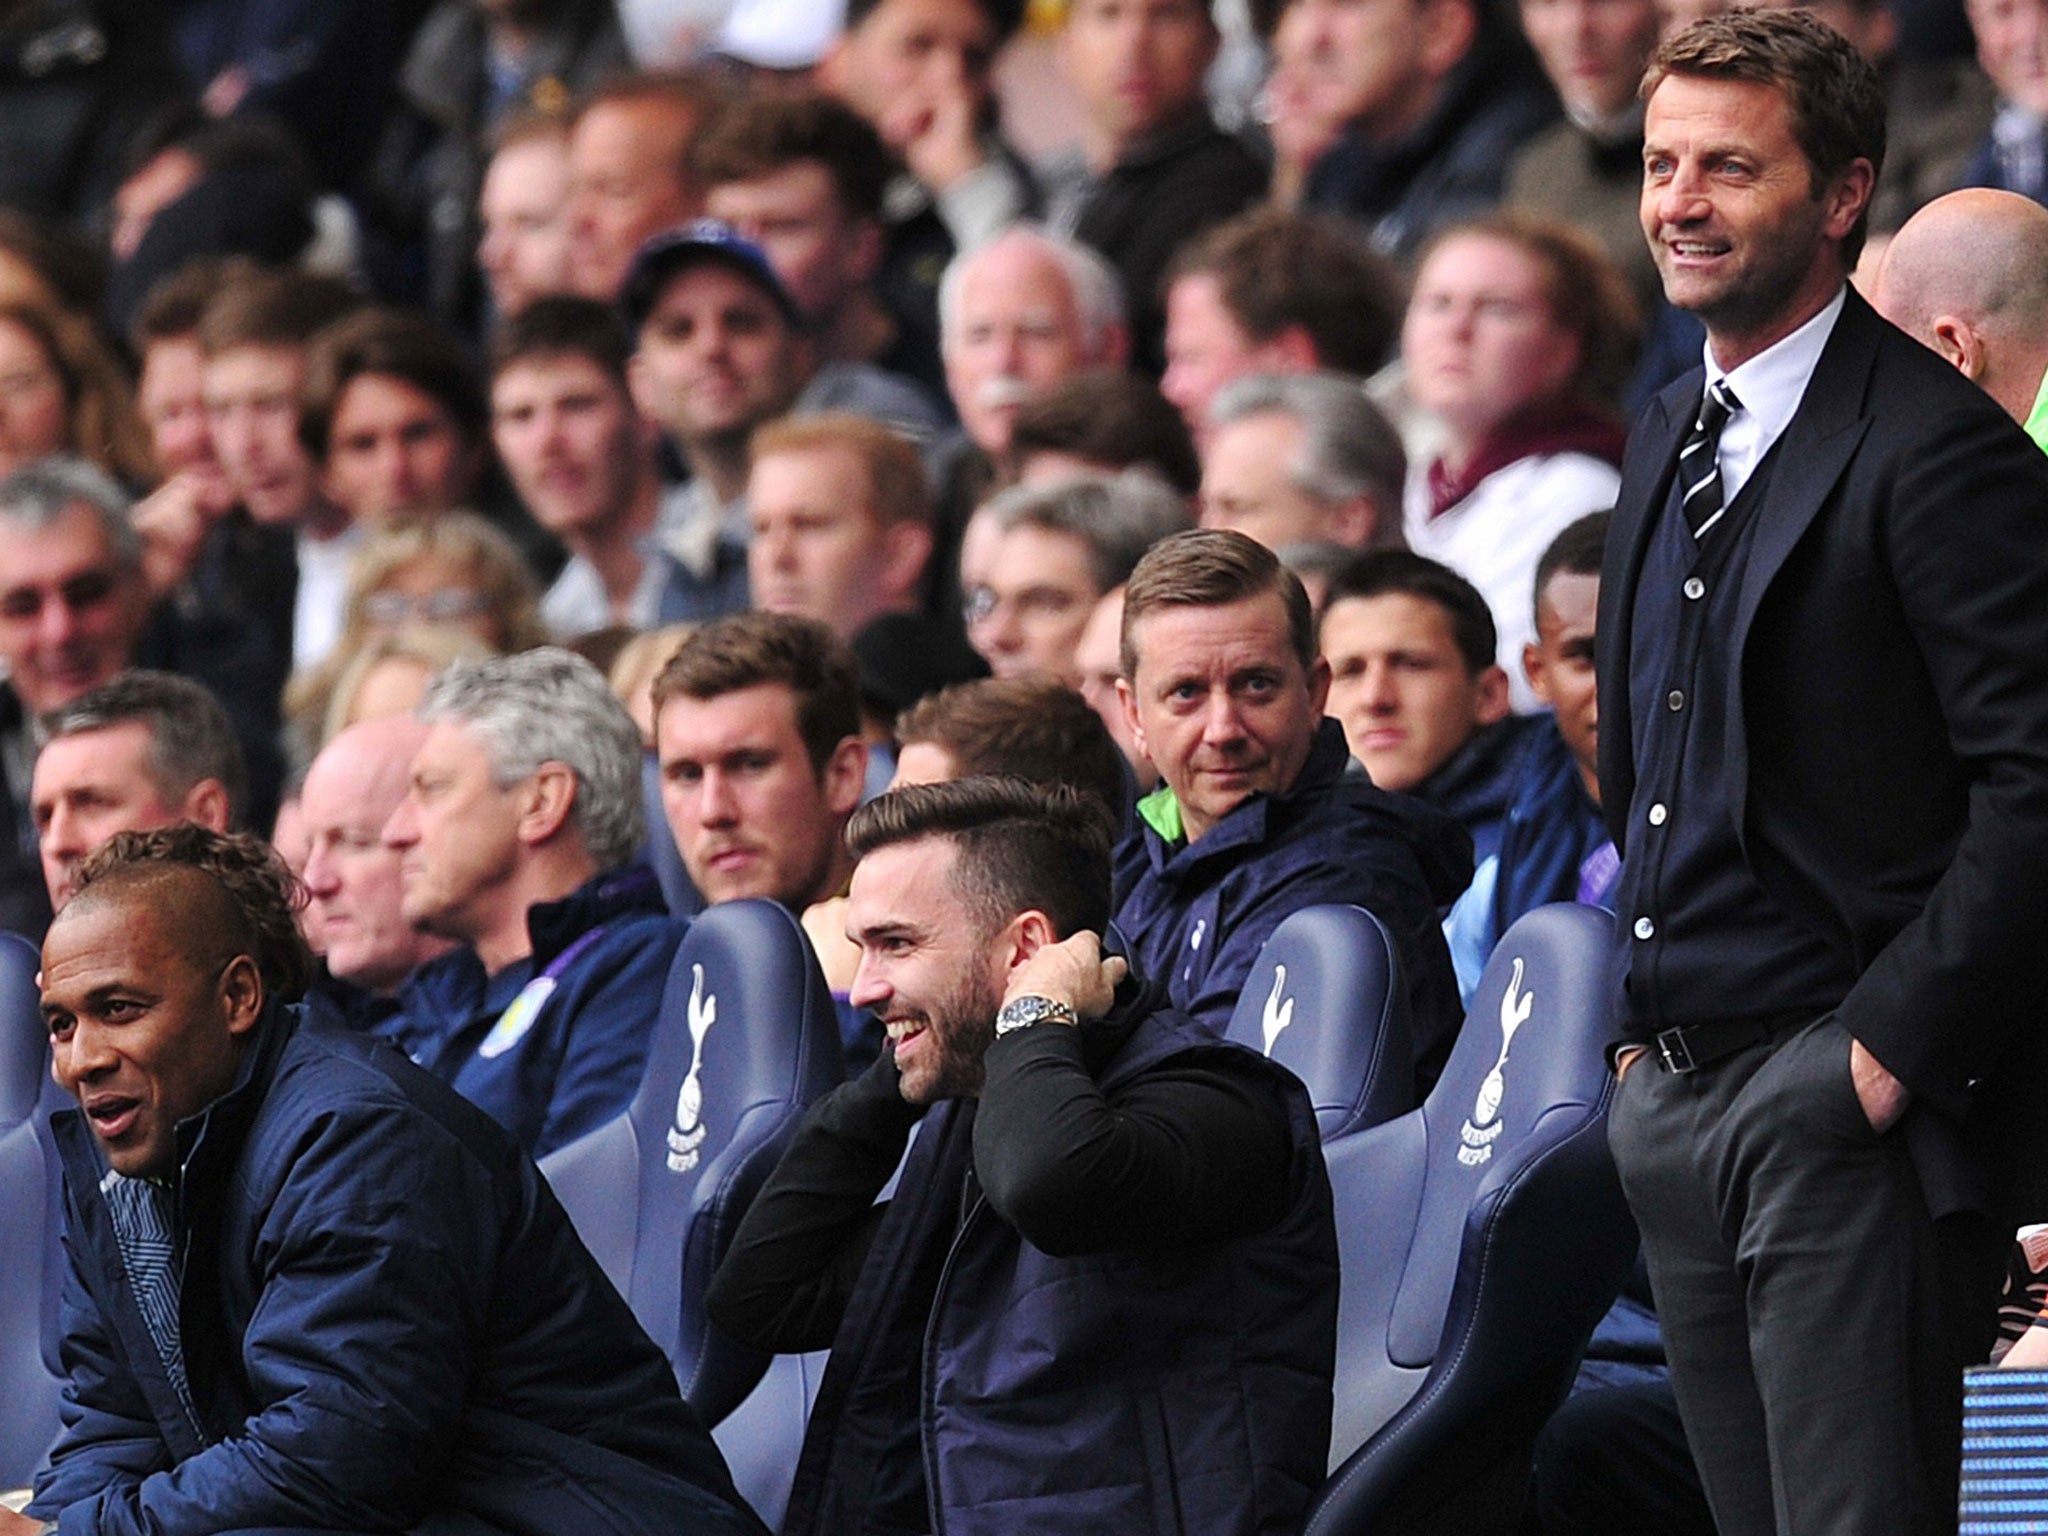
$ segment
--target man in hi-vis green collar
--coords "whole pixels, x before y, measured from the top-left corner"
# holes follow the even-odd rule
[[[1939,197],[1906,222],[1892,239],[1878,266],[1871,300],[1884,317],[1951,362],[1996,400],[2043,450],[2048,452],[2048,209],[2016,193],[1972,187]]]

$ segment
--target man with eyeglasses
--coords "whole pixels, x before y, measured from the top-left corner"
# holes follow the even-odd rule
[[[56,456],[26,467],[0,482],[0,659],[7,677],[0,689],[0,782],[11,835],[0,835],[0,928],[39,939],[51,916],[28,799],[36,752],[33,721],[78,699],[129,665],[149,609],[140,541],[128,521],[129,498],[107,475],[79,460]]]
[[[1078,688],[1083,675],[1075,654],[1097,601],[1128,578],[1141,556],[1159,539],[1191,526],[1187,502],[1145,471],[1129,471],[1117,476],[1084,476],[1049,486],[1019,486],[994,497],[976,515],[963,541],[961,576],[968,639],[997,677],[1046,676]]]

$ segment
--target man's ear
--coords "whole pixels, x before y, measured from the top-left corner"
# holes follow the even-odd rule
[[[1104,331],[1095,365],[1102,368],[1120,370],[1126,367],[1129,361],[1131,346],[1130,332],[1125,325],[1118,323],[1107,326]]]
[[[925,573],[934,548],[933,529],[925,524],[904,520],[887,526],[883,531],[883,581],[891,603],[906,600],[915,592]]]
[[[1261,372],[1282,373],[1312,372],[1319,368],[1320,360],[1316,344],[1307,329],[1297,321],[1284,326],[1276,333],[1253,349],[1253,357]]]
[[[1473,48],[1478,28],[1477,8],[1472,0],[1421,0],[1424,10],[1421,61],[1433,78],[1442,80]]]
[[[1139,717],[1134,693],[1130,681],[1120,675],[1116,680],[1115,685],[1118,701],[1127,731],[1137,749],[1149,759],[1149,749]]]
[[[1874,192],[1875,172],[1869,160],[1857,157],[1830,185],[1823,194],[1826,235],[1835,240],[1844,240],[1868,207]]]
[[[661,426],[651,406],[650,395],[653,383],[647,376],[647,367],[638,348],[635,337],[636,349],[627,361],[627,380],[629,397],[636,412],[654,431],[658,443]]]
[[[829,813],[836,817],[848,817],[858,807],[865,780],[868,757],[868,744],[858,736],[848,736],[839,742],[825,763],[819,777],[824,800]]]
[[[643,472],[651,478],[658,476],[654,458],[660,447],[662,428],[640,408],[636,397],[630,385],[626,392],[626,406],[631,415],[633,439],[639,450]],[[629,360],[629,378],[631,373],[631,365]]]
[[[818,86],[828,95],[844,98],[847,72],[847,56],[849,44],[843,32],[827,48],[815,67],[814,78]]]
[[[1985,367],[1985,354],[1982,340],[1973,326],[1959,317],[1944,313],[1936,316],[1931,325],[1931,348],[1965,376],[1975,381],[1981,378]]]
[[[872,218],[863,218],[852,221],[848,268],[860,284],[865,285],[871,282],[879,270],[886,252],[886,237],[881,222]]]
[[[1308,685],[1315,717],[1319,719],[1326,713],[1327,697],[1332,681],[1332,669],[1327,658],[1319,655],[1308,671]]]
[[[528,846],[537,846],[552,839],[568,823],[579,788],[574,771],[559,760],[542,763],[525,784],[518,814],[517,837]]]
[[[1506,717],[1511,708],[1510,682],[1505,670],[1497,665],[1489,665],[1477,678],[1475,717],[1481,726],[1493,724]]]
[[[1547,669],[1544,664],[1542,648],[1537,644],[1529,641],[1522,649],[1522,662],[1524,673],[1532,691],[1538,699],[1546,703],[1552,702],[1548,686]]]
[[[1380,524],[1380,517],[1397,515],[1385,511],[1371,495],[1357,495],[1333,504],[1329,512],[1326,531],[1331,542],[1352,549],[1363,549],[1370,544]]]
[[[229,828],[231,806],[227,790],[219,780],[205,777],[187,791],[181,806],[183,819],[217,832],[226,832]]]
[[[1050,917],[1040,910],[1028,909],[1012,919],[1001,936],[1005,974],[1013,972],[1041,949],[1059,941]]]
[[[264,1000],[264,989],[260,970],[253,957],[243,954],[234,957],[223,971],[220,983],[220,994],[229,1033],[237,1037],[253,1029],[261,1016]]]

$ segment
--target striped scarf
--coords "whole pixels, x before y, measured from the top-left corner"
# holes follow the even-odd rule
[[[167,1185],[153,1180],[129,1178],[111,1170],[99,1185],[112,1217],[118,1247],[139,1309],[168,1376],[195,1427],[199,1422],[188,1384],[182,1348],[180,1317],[180,1260],[174,1191]]]

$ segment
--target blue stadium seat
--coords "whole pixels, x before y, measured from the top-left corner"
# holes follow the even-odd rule
[[[56,1303],[61,1277],[58,1232],[60,1175],[47,1130],[48,1039],[40,1018],[36,948],[15,934],[0,934],[0,1488],[26,1487],[59,1427],[55,1361]]]
[[[1529,913],[1502,937],[1444,1073],[1420,1108],[1384,1125],[1326,1142],[1343,1266],[1331,1476],[1306,1526],[1311,1536],[1384,1536],[1394,1531],[1511,1529],[1519,1512],[1535,1433],[1565,1393],[1585,1341],[1628,1272],[1637,1240],[1608,1151],[1605,1120],[1613,1086],[1603,1054],[1612,1032],[1612,916],[1589,907],[1561,903]]]
[[[1403,987],[1392,941],[1377,917],[1354,905],[1306,907],[1284,919],[1261,949],[1225,1033],[1227,1038],[1259,1051],[1293,1071],[1307,1085],[1325,1141],[1378,1125],[1415,1107],[1412,1047]]]
[[[772,1532],[781,1528],[807,1422],[830,1352],[822,1349],[813,1353],[776,1356],[753,1392],[714,1429],[713,1436],[725,1458],[738,1491]]]
[[[666,904],[674,917],[693,918],[704,909],[704,902],[685,869],[672,831],[667,821],[661,793],[658,761],[653,753],[644,753],[642,760],[641,780],[643,805],[648,836],[643,856],[655,873]]]
[[[707,1423],[716,1423],[749,1394],[768,1359],[714,1332],[703,1310],[703,1295],[746,1207],[771,1171],[805,1107],[841,1080],[843,1071],[837,1020],[830,993],[795,918],[771,901],[749,900],[710,907],[692,923],[672,963],[640,1090],[624,1115],[544,1159],[542,1168],[590,1249],[675,1366],[684,1395]]]

